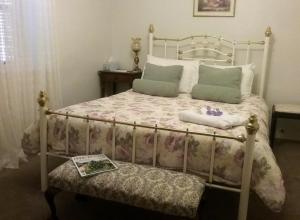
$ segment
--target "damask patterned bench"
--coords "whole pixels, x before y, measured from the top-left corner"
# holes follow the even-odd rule
[[[167,214],[191,218],[197,217],[197,211],[201,197],[204,191],[204,180],[196,176],[179,172],[162,169],[155,167],[123,162],[116,162],[119,168],[114,171],[102,173],[91,177],[85,178],[80,177],[77,170],[72,161],[68,161],[49,173],[49,187],[45,194],[52,213],[52,218],[57,219],[54,201],[55,191],[62,190],[121,203],[150,210],[157,211]]]

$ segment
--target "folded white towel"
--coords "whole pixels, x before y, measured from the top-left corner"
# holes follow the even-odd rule
[[[226,129],[245,124],[247,119],[237,115],[230,115],[224,111],[223,114],[219,116],[215,116],[206,114],[206,109],[202,108],[199,112],[197,112],[190,110],[183,111],[179,113],[179,118],[181,121],[193,123],[198,124],[205,125],[217,128]]]

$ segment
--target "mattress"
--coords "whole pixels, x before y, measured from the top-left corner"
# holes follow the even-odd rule
[[[112,120],[114,118],[118,121],[154,126],[156,124],[160,127],[182,130],[188,129],[193,132],[216,133],[220,135],[232,136],[247,135],[244,125],[225,130],[180,121],[178,117],[179,112],[192,109],[196,110],[208,106],[221,109],[231,114],[247,118],[252,114],[257,114],[260,127],[256,137],[251,187],[271,210],[280,212],[285,200],[285,189],[281,172],[268,142],[268,109],[263,99],[257,96],[251,96],[239,104],[231,104],[199,100],[192,99],[189,94],[180,94],[177,98],[155,97],[134,92],[131,90],[112,96],[74,105],[58,110],[60,112]],[[241,181],[241,176],[244,154],[244,145],[238,141],[225,139],[217,139],[214,169],[214,180],[228,184],[239,185]],[[185,134],[166,131],[158,131],[157,160],[158,166],[173,169],[182,169],[183,161]],[[188,171],[202,176],[208,173],[209,169],[212,138],[193,135],[189,142],[187,167]],[[90,122],[89,135],[90,135],[89,150],[91,154],[103,153],[111,157],[112,135],[112,129],[111,124],[100,122]],[[48,151],[57,153],[64,154],[66,141],[65,116],[50,115],[48,119]],[[69,119],[69,152],[71,155],[86,154],[86,119]],[[143,164],[151,164],[153,151],[154,139],[154,129],[136,128],[136,162]],[[124,125],[116,125],[116,160],[130,161],[132,150],[132,128]],[[38,123],[34,122],[24,133],[22,144],[24,151],[28,154],[35,154],[39,152],[39,132]]]

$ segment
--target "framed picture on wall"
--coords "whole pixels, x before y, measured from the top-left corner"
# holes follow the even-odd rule
[[[235,0],[194,0],[194,11],[193,15],[197,17],[201,17],[202,16],[206,17],[208,16],[219,17],[217,16],[224,17],[233,17],[235,13]]]

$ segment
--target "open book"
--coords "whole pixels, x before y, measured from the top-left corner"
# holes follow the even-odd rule
[[[114,170],[118,168],[115,163],[112,162],[108,157],[103,154],[98,154],[100,155],[92,155],[78,156],[72,157],[72,161],[73,161],[81,177],[84,177],[97,174],[98,173],[100,173]]]

